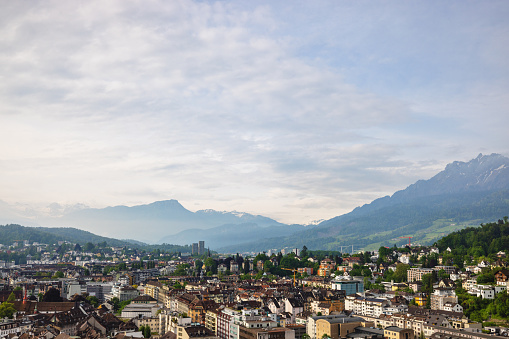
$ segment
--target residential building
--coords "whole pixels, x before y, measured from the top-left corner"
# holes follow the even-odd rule
[[[414,339],[414,331],[411,329],[400,328],[395,326],[390,326],[385,328],[384,329],[384,338],[391,339]]]
[[[346,338],[348,334],[354,333],[356,327],[373,327],[373,322],[367,322],[363,319],[359,317],[344,317],[340,318],[329,319],[325,318],[316,320],[316,338],[321,338],[326,335],[332,339]]]
[[[431,274],[434,270],[430,268],[409,268],[407,272],[407,281],[409,282],[418,281],[422,281],[422,277],[426,274]]]
[[[384,299],[368,298],[362,297],[358,295],[354,294],[352,295],[348,295],[345,300],[345,310],[352,311],[354,314],[366,316],[372,316],[376,317],[383,314],[383,307],[389,305],[390,303],[389,301]]]
[[[431,302],[431,309],[434,310],[444,310],[444,306],[446,303],[457,304],[458,300],[458,299],[453,288],[436,288],[430,298]]]
[[[332,261],[331,259],[326,258],[320,262],[320,265],[318,271],[318,275],[322,277],[326,277],[330,276],[332,271],[334,271],[335,265]]]

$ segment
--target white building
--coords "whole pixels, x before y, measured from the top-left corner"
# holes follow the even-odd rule
[[[131,303],[122,310],[121,317],[131,319],[136,317],[140,318],[145,317],[149,318],[151,317],[155,317],[157,312],[160,308],[157,304],[153,303],[145,304]]]
[[[358,296],[354,295],[348,295],[345,300],[345,310],[352,311],[356,314],[359,315],[378,317],[384,313],[383,310],[384,306],[390,305],[389,301],[384,299],[368,298]]]

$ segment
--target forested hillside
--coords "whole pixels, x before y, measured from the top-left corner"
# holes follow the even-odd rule
[[[445,251],[447,248],[451,248],[458,255],[466,255],[476,257],[484,256],[488,257],[496,255],[497,252],[509,250],[509,224],[507,216],[497,222],[485,224],[481,224],[481,227],[470,227],[450,234],[438,241],[437,244],[441,252]]]
[[[190,246],[184,246],[167,244],[151,245],[139,242],[128,240],[120,240],[96,235],[90,232],[72,228],[59,228],[29,227],[11,224],[9,225],[0,226],[0,244],[9,245],[16,241],[28,240],[31,244],[35,242],[45,244],[54,244],[60,241],[66,241],[83,245],[87,243],[97,244],[101,243],[111,246],[136,248],[150,251],[156,249],[174,252],[191,252]]]

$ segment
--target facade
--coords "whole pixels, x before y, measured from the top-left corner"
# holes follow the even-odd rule
[[[322,277],[326,277],[330,276],[333,271],[334,271],[335,265],[332,261],[331,259],[325,259],[320,262],[320,265],[317,274]]]
[[[363,293],[364,291],[363,281],[355,280],[339,280],[335,281],[331,281],[331,288],[334,290],[340,290],[345,291],[346,295],[348,295],[358,293]]]
[[[389,326],[384,329],[384,338],[391,339],[414,339],[414,331],[410,329],[398,328],[400,327],[393,326]]]
[[[138,290],[135,289],[130,286],[122,286],[118,284],[114,285],[113,285],[111,290],[111,294],[106,297],[110,299],[114,297],[118,298],[120,302],[130,300],[136,298],[140,294]]]
[[[409,282],[418,281],[422,281],[422,277],[426,274],[432,274],[434,270],[430,268],[409,268],[407,272],[407,281]]]
[[[389,305],[389,301],[384,299],[368,298],[362,297],[355,295],[348,295],[345,300],[345,310],[351,311],[358,315],[378,317],[384,313],[384,306]]]
[[[434,310],[444,310],[444,306],[446,303],[457,304],[458,300],[454,290],[451,288],[437,288],[433,293],[430,298],[431,300],[431,309]]]
[[[293,329],[281,327],[265,328],[250,328],[240,327],[238,339],[295,339],[295,332]]]
[[[495,273],[495,277],[497,284],[497,285],[508,286],[509,284],[509,270],[505,269],[501,269],[503,270],[500,270]]]
[[[217,318],[218,312],[214,310],[208,310],[205,315],[205,327],[207,328],[217,336],[217,325],[216,327],[217,322]]]
[[[307,319],[306,328],[306,332],[310,337],[310,339],[319,339],[322,337],[317,335],[317,322],[320,320],[325,320],[329,322],[348,322],[350,318],[351,319],[355,319],[359,320],[361,318],[353,317],[349,317],[343,314],[336,314],[338,315],[318,316],[308,317]]]
[[[306,273],[308,275],[312,275],[313,273],[313,268],[306,267],[304,268],[297,268],[297,270],[299,274],[303,274]]]
[[[444,266],[438,265],[440,266],[435,266],[433,269],[437,271],[444,270],[446,274],[452,274],[456,273],[457,270],[456,267],[452,266]]]
[[[122,310],[121,317],[130,319],[138,317],[138,318],[145,317],[150,318],[155,317],[157,312],[159,308],[157,304],[139,304],[131,303]]]
[[[316,322],[316,338],[322,338],[325,334],[332,339],[346,338],[348,334],[354,333],[356,327],[373,327],[373,322],[367,322],[363,319],[358,317],[343,317],[345,318],[327,319],[318,319]]]

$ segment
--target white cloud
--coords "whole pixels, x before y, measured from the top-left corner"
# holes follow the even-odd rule
[[[335,216],[382,195],[389,194],[440,168],[459,154],[468,158],[470,148],[457,146],[464,141],[461,128],[441,132],[433,124],[452,126],[461,118],[446,100],[429,103],[436,92],[425,86],[422,91],[407,84],[439,84],[442,89],[458,80],[453,76],[472,61],[467,59],[446,78],[408,80],[403,72],[410,72],[415,79],[427,70],[414,71],[412,63],[442,69],[451,64],[446,46],[455,38],[470,34],[479,40],[482,36],[481,23],[446,36],[443,42],[426,34],[426,28],[436,35],[451,27],[438,15],[439,26],[411,24],[417,12],[403,6],[390,6],[381,12],[380,20],[372,20],[377,8],[324,2],[313,5],[304,2],[297,6],[267,4],[181,1],[141,1],[8,3],[0,16],[0,133],[5,142],[0,143],[0,182],[6,202],[58,203],[46,210],[53,214],[77,203],[100,207],[108,205],[145,203],[160,199],[176,198],[189,208],[235,209],[278,217],[287,222],[302,222]],[[496,44],[506,39],[505,26],[488,28],[493,33],[485,44],[491,52],[476,51],[483,61],[498,68],[507,66],[503,58],[490,56],[505,49]],[[498,110],[506,105],[505,84],[498,84],[494,90],[501,98],[486,103],[498,122],[508,122]],[[464,125],[478,126],[476,113],[470,112]],[[425,62],[430,47],[438,47],[432,63]],[[436,12],[425,6],[421,23]],[[455,104],[464,98],[463,92],[455,91]],[[456,14],[451,20],[454,24],[465,20]],[[401,74],[388,74],[401,64]],[[430,167],[422,166],[422,160],[435,164]],[[444,108],[448,113],[442,116],[436,108]],[[493,151],[508,152],[507,145]],[[492,142],[477,146],[491,148]],[[467,45],[461,40],[462,54]],[[461,152],[446,152],[460,147]],[[502,135],[496,142],[508,140]]]

